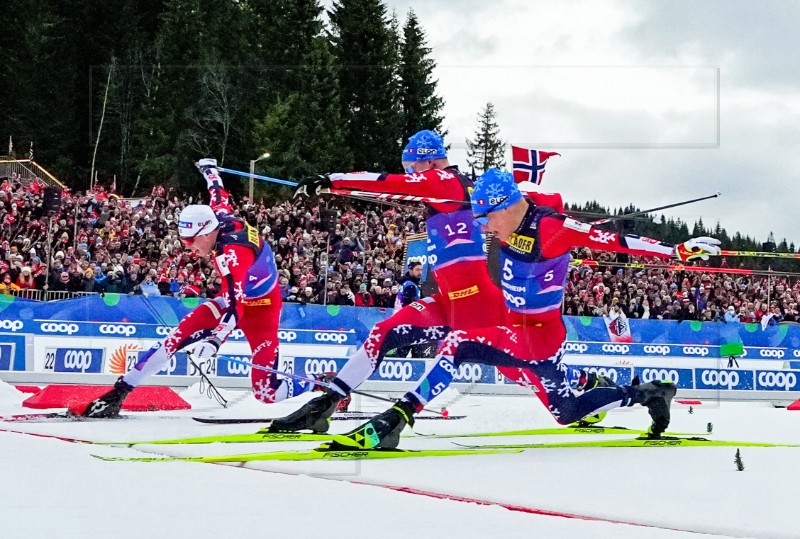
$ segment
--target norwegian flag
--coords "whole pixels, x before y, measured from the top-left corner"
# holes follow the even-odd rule
[[[530,181],[536,184],[540,184],[543,177],[546,161],[551,157],[555,155],[560,155],[559,153],[534,150],[520,147],[512,146],[513,175],[516,183],[520,183],[524,181]]]

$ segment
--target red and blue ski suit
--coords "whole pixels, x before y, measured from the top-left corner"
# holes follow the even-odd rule
[[[283,298],[277,285],[278,274],[273,253],[268,243],[264,242],[257,229],[233,214],[228,192],[224,188],[218,173],[215,168],[205,168],[203,172],[210,195],[210,205],[220,223],[218,238],[212,255],[216,270],[222,278],[222,288],[215,298],[202,304],[184,317],[176,328],[169,333],[163,342],[157,343],[133,368],[123,379],[131,385],[138,385],[148,376],[160,371],[177,351],[189,349],[202,340],[217,339],[221,344],[236,327],[242,331],[250,346],[254,365],[276,368],[278,353],[278,328]],[[300,380],[278,380],[275,374],[252,368],[250,374],[254,395],[263,402],[270,403],[292,397],[311,389],[313,384]]]
[[[647,238],[632,235],[624,236],[598,229],[570,218],[547,207],[537,206],[531,202],[520,225],[501,248],[501,285],[507,312],[503,323],[496,325],[485,324],[479,328],[457,328],[447,334],[432,366],[417,388],[403,397],[419,409],[449,386],[460,364],[464,362],[476,362],[506,368],[501,371],[520,385],[532,387],[540,399],[559,423],[568,424],[602,410],[633,404],[633,390],[629,387],[599,387],[579,395],[573,391],[567,366],[562,361],[565,349],[566,329],[561,316],[564,288],[568,274],[571,249],[576,245],[594,249],[668,258],[675,252],[675,246]]]

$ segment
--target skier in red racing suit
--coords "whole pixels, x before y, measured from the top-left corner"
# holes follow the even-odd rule
[[[301,182],[295,196],[314,196],[333,188],[429,197],[454,202],[427,202],[426,224],[428,239],[428,259],[439,288],[438,293],[414,302],[373,327],[363,346],[356,351],[331,383],[331,388],[287,417],[273,421],[271,431],[292,431],[307,429],[322,432],[327,430],[329,417],[335,411],[337,403],[371,376],[389,350],[428,341],[437,341],[453,329],[468,329],[499,323],[505,318],[505,310],[502,293],[490,279],[486,262],[486,236],[474,222],[470,205],[471,179],[449,164],[443,138],[433,131],[423,130],[410,137],[401,158],[406,174],[366,173],[341,173],[317,177]],[[508,369],[512,375],[518,376],[518,369]]]
[[[216,356],[221,345],[235,328],[239,328],[247,339],[252,351],[253,365],[275,368],[278,348],[278,328],[282,303],[280,290],[277,285],[277,269],[271,248],[260,236],[256,229],[234,214],[213,159],[202,159],[196,164],[206,180],[210,196],[210,205],[189,205],[182,210],[179,219],[179,234],[185,246],[201,256],[212,256],[217,273],[223,278],[221,290],[215,298],[202,304],[184,317],[176,328],[140,358],[132,370],[118,380],[111,391],[88,404],[84,410],[72,410],[88,417],[112,417],[117,415],[126,396],[148,377],[162,370],[176,352],[190,349],[195,360],[204,361]],[[313,384],[303,380],[277,379],[275,374],[252,368],[250,373],[254,396],[262,402],[271,403],[295,396],[313,388]]]

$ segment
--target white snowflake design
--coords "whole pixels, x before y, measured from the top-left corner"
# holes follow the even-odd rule
[[[410,324],[400,324],[394,328],[395,333],[399,335],[408,335],[413,328],[414,327]]]
[[[556,389],[556,384],[552,381],[549,379],[545,377],[540,377],[540,383],[547,393],[550,393]]]
[[[466,335],[466,331],[458,330],[456,331],[450,331],[445,338],[441,348],[441,355],[454,355],[457,348],[465,339],[463,336]]]
[[[568,381],[565,378],[561,383],[558,390],[558,395],[561,397],[567,397],[574,396],[572,389]]]
[[[589,238],[589,240],[594,241],[598,243],[607,244],[616,240],[616,234],[611,232],[607,232],[596,229],[592,229],[592,234]]]
[[[235,251],[229,250],[224,253],[224,255],[226,262],[229,267],[238,267],[239,265],[238,257]]]
[[[257,381],[254,385],[253,390],[254,396],[259,400],[266,403],[271,403],[275,402],[275,392],[263,379]],[[290,389],[291,392],[291,386]]]
[[[445,336],[445,332],[439,327],[434,326],[428,327],[423,330],[426,337],[431,340],[437,340],[442,338]]]
[[[486,190],[488,196],[493,198],[501,195],[503,191],[501,184],[490,184]]]
[[[552,414],[554,418],[559,419],[561,414],[560,409],[551,404],[548,408],[549,408],[550,413]]]

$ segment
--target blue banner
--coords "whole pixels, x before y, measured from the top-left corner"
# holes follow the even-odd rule
[[[91,348],[57,348],[55,354],[54,372],[89,373],[101,373],[103,369],[103,349]]]
[[[410,241],[407,243],[405,264],[404,269],[404,273],[408,271],[408,266],[410,262],[420,262],[422,265],[422,275],[419,283],[424,283],[427,279],[429,269],[428,250],[428,245],[427,238],[423,236],[423,238]]]

